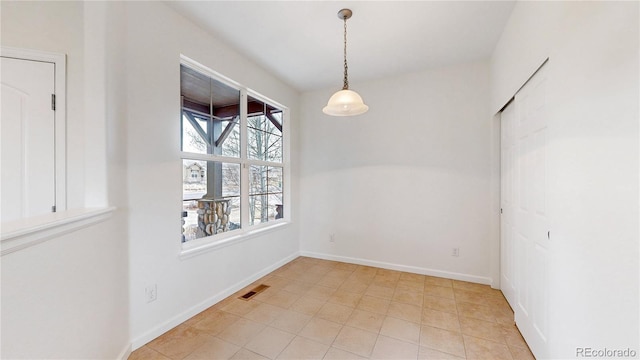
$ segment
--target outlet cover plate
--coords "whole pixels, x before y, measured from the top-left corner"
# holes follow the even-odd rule
[[[147,286],[145,289],[146,302],[149,303],[155,301],[157,298],[157,284],[154,284]]]

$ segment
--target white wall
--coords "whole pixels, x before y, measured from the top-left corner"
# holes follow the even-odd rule
[[[262,271],[288,260],[298,253],[297,228],[295,223],[265,235],[251,238],[243,242],[185,259],[179,259],[180,250],[182,195],[181,191],[182,165],[179,149],[180,90],[179,63],[182,54],[292,109],[291,123],[294,136],[297,131],[297,117],[298,93],[240,55],[160,2],[130,2],[126,5],[127,19],[127,98],[128,102],[127,123],[128,142],[127,146],[129,201],[129,224],[131,264],[131,330],[134,349],[142,345],[227,295],[240,284],[247,281]],[[293,222],[297,221],[296,202],[296,184],[297,143],[293,142],[292,149]],[[157,284],[158,299],[150,304],[145,302],[145,285]]]
[[[522,85],[544,58],[549,57],[547,111],[549,127],[548,203],[551,219],[551,249],[549,304],[549,353],[552,358],[576,358],[576,347],[591,347],[595,349],[634,349],[639,352],[639,289],[638,176],[639,60],[638,56],[639,36],[639,3],[632,2],[518,2],[492,57],[491,66],[492,110],[496,111]]]
[[[65,53],[67,57],[67,117],[66,121],[67,131],[67,168],[69,169],[67,179],[67,208],[79,208],[84,207],[84,135],[84,125],[85,116],[84,102],[76,100],[84,98],[84,72],[85,66],[83,5],[72,2],[61,2],[55,5],[41,2],[26,2],[10,1],[1,3],[2,20],[1,33],[2,46],[25,48],[44,51]]]
[[[488,110],[488,64],[476,63],[435,69],[371,82],[352,84],[370,106],[369,113],[351,118],[333,118],[325,115],[320,111],[336,88],[307,93],[302,95],[301,154],[301,251],[308,254],[485,283],[491,283],[489,251],[491,232],[490,217],[491,117]],[[453,247],[460,247],[460,257],[451,257]],[[330,243],[330,234],[334,234],[335,243]]]
[[[99,192],[104,199],[100,205],[112,204],[119,208],[109,220],[47,241],[29,248],[2,256],[1,358],[117,358],[125,354],[129,346],[128,274],[126,222],[121,206],[125,205],[126,190],[119,185],[125,178],[123,173],[114,169],[123,169],[125,160],[118,151],[125,143],[123,133],[115,131],[108,134],[99,128],[108,122],[111,128],[117,128],[122,119],[114,112],[98,105],[107,102],[107,93],[111,94],[109,102],[114,110],[122,106],[123,98],[112,85],[119,80],[117,63],[109,57],[110,67],[95,67],[95,51],[105,47],[117,50],[119,30],[111,31],[110,39],[91,37],[95,47],[90,50],[84,47],[86,32],[95,33],[94,23],[117,25],[117,17],[111,10],[99,16],[91,4],[88,9],[80,2],[1,2],[2,46],[26,48],[67,54],[67,167],[68,205],[72,208],[85,208],[85,171],[90,171],[84,162],[88,160],[109,168],[107,183],[89,193]],[[103,77],[109,71],[111,84],[86,80],[85,71],[88,67]],[[93,139],[108,139],[108,147],[104,147],[104,140],[98,145],[89,138],[86,131],[90,126]],[[107,200],[106,185],[111,191]],[[108,91],[95,91],[103,87]]]

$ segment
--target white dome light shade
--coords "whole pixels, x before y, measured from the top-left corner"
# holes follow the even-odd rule
[[[352,15],[352,11],[349,9],[341,9],[338,13],[338,17],[344,21],[344,78],[343,80],[344,84],[342,89],[332,95],[327,104],[323,109],[324,113],[331,116],[351,116],[363,114],[368,111],[368,106],[365,105],[360,95],[354,91],[350,90],[349,91],[347,58],[347,21]]]
[[[329,100],[327,106],[323,107],[323,112],[328,115],[335,116],[351,116],[363,114],[368,111],[369,107],[365,105],[360,95],[354,91],[346,89],[343,89],[333,94]]]

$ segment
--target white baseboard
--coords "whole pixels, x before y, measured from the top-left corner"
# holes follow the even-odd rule
[[[348,263],[375,267],[400,271],[445,278],[482,284],[487,285],[492,285],[492,278],[466,274],[446,271],[410,266],[390,263],[371,260],[320,253],[305,251],[301,251],[299,256],[303,256],[327,260],[338,261]]]
[[[129,356],[130,356],[132,352],[132,348],[131,344],[127,344],[117,357],[116,359],[121,360],[127,360]]]
[[[259,271],[228,288],[223,290],[215,295],[177,315],[160,325],[148,331],[132,341],[131,348],[135,350],[143,346],[154,339],[194,316],[219,302],[264,276],[270,273],[280,267],[290,262],[300,255],[296,252],[270,266]]]

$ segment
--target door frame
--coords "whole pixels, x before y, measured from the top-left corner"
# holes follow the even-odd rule
[[[55,190],[55,200],[56,212],[63,211],[67,209],[66,172],[66,54],[48,52],[37,50],[8,47],[2,46],[0,49],[0,57],[10,58],[31,61],[45,62],[54,64],[54,92],[56,99],[56,107],[54,113],[54,132]]]
[[[491,190],[491,199],[489,211],[490,217],[490,233],[493,240],[490,244],[490,266],[491,288],[501,290],[501,114],[502,108],[498,113],[494,114],[491,119],[491,166],[490,170],[491,176],[490,184]]]

